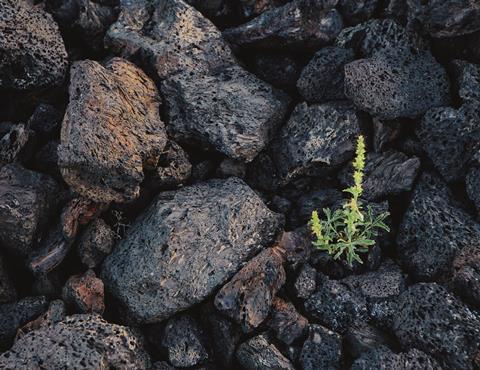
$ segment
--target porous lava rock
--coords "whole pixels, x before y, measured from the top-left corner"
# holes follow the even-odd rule
[[[452,281],[453,283],[453,289],[457,295],[461,297],[463,300],[476,307],[480,307],[480,246],[478,245],[472,244],[467,246],[458,252],[453,263],[454,273]]]
[[[471,310],[443,287],[434,283],[421,283],[410,287],[399,297],[398,308],[394,324],[394,333],[404,348],[416,348],[436,358],[444,368],[452,368],[473,369],[477,367],[475,363],[480,349],[480,320],[477,314]]]
[[[260,325],[267,317],[274,300],[275,295],[285,282],[286,278],[286,274],[283,266],[284,259],[282,252],[279,248],[270,248],[263,251],[238,272],[229,282],[222,287],[215,297],[215,305],[218,311],[229,317],[241,325],[245,333],[251,331]]]
[[[283,48],[287,47],[300,50],[309,49],[316,49],[332,42],[341,30],[343,25],[342,17],[335,8],[339,0],[294,0],[281,7],[273,8],[248,22],[237,27],[226,29],[223,34],[227,41],[239,45],[254,46],[260,48]]]
[[[309,337],[305,340],[300,354],[299,361],[302,369],[306,370],[323,369],[340,369],[341,367],[342,346],[341,337],[340,335],[320,325],[311,324],[309,328]]]
[[[362,354],[362,356],[353,363],[351,370],[387,369],[396,370],[411,370],[420,369],[431,370],[440,369],[440,367],[436,360],[423,352],[415,348],[403,353],[395,353],[383,345],[376,348]]]
[[[452,273],[452,263],[456,254],[465,247],[471,245],[480,245],[480,226],[463,210],[459,208],[447,186],[439,177],[429,173],[423,173],[414,190],[412,200],[405,214],[397,235],[398,252],[402,263],[407,269],[412,278],[422,280],[447,279]]]
[[[186,152],[180,145],[173,141],[169,141],[160,156],[157,168],[155,169],[151,180],[155,188],[160,188],[165,189],[178,187],[188,181],[192,171],[192,165]]]
[[[300,270],[295,280],[293,289],[297,298],[306,299],[315,291],[316,287],[316,282],[317,272],[315,268],[308,264],[304,264]]]
[[[464,103],[480,103],[480,66],[461,60],[456,60],[452,62],[453,71],[455,77],[454,82],[455,82],[454,86],[458,92],[458,96],[461,98]]]
[[[133,64],[120,58],[113,58],[103,66],[97,62],[88,60],[74,63],[70,72],[70,101],[62,124],[61,143],[58,149],[59,165],[64,179],[74,191],[93,200],[107,203],[111,201],[122,202],[136,198],[139,193],[139,185],[143,180],[143,166],[155,166],[159,156],[167,141],[165,128],[159,114],[159,96],[155,85],[144,72]]]
[[[135,320],[145,323],[157,322],[202,301],[235,274],[248,259],[272,242],[281,223],[281,217],[268,209],[257,195],[241,180],[234,178],[223,180],[214,180],[183,188],[175,192],[165,192],[160,194],[150,207],[136,222],[110,255],[106,258],[102,267],[102,278],[108,291],[112,294],[124,305]]]
[[[93,270],[88,270],[87,272],[81,275],[72,275],[67,281],[62,292],[62,300],[68,305],[72,306],[77,313],[92,313],[103,314],[105,309],[104,296],[104,285],[101,279],[97,278]]]
[[[182,73],[176,75],[163,82],[161,88],[166,100],[169,132],[176,141],[189,144],[196,143],[201,146],[212,147],[218,151],[234,159],[248,162],[252,161],[271,139],[274,133],[281,123],[287,109],[289,101],[288,96],[279,90],[273,88],[237,65],[223,69],[214,75]]]
[[[9,370],[24,368],[41,368],[55,369],[62,368],[77,369],[92,368],[104,370],[113,368],[125,370],[130,369],[146,370],[150,368],[150,360],[148,354],[144,351],[142,339],[135,334],[131,329],[118,325],[108,323],[96,315],[83,314],[70,316],[60,322],[30,332],[19,339],[10,350],[0,355],[0,367]]]
[[[97,218],[90,223],[80,236],[77,249],[81,262],[89,268],[93,268],[100,264],[104,258],[106,256],[110,253],[115,243],[115,238],[116,236],[114,232],[101,218]]]
[[[9,88],[19,90],[30,90],[44,88],[59,85],[63,82],[68,67],[67,53],[57,25],[51,15],[29,1],[3,0],[0,3],[0,51],[0,88]]]
[[[28,170],[18,164],[8,164],[0,169],[0,242],[3,247],[18,256],[25,257],[33,248],[47,225],[51,215],[55,211],[60,199],[61,188],[50,176]]]

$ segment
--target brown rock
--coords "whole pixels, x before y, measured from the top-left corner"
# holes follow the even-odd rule
[[[104,299],[104,285],[101,279],[97,278],[93,270],[88,270],[84,275],[76,275],[69,278],[64,287],[62,295],[63,300],[69,305],[73,306],[78,313],[95,313],[102,314],[105,308]]]
[[[215,305],[218,310],[241,325],[244,332],[248,332],[257,327],[267,318],[275,295],[285,282],[286,274],[283,267],[284,257],[280,248],[270,248],[265,250],[255,257],[233,277],[231,281],[222,287],[215,297]]]
[[[267,323],[267,326],[272,329],[278,339],[288,345],[292,344],[297,339],[303,336],[308,326],[308,320],[303,316],[297,312],[295,306],[291,303],[283,300],[283,299],[277,297],[273,300],[271,316]]]
[[[119,58],[113,58],[105,66],[93,61],[83,61],[75,63],[71,68],[70,101],[62,124],[61,141],[58,151],[60,169],[65,180],[76,192],[95,201],[104,202],[116,201],[122,202],[136,198],[139,193],[139,185],[143,180],[143,166],[155,167],[159,156],[167,141],[164,125],[159,116],[159,96],[154,83],[136,65]]]
[[[100,218],[91,222],[81,236],[77,247],[81,262],[89,268],[94,268],[102,261],[104,257],[110,253],[115,242],[115,232]]]

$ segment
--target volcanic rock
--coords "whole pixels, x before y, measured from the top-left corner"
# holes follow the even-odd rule
[[[458,91],[458,94],[464,103],[476,103],[474,102],[480,103],[480,66],[460,60],[456,60],[452,62],[455,76],[455,86]]]
[[[223,178],[233,177],[244,178],[246,173],[246,167],[244,163],[239,161],[234,160],[229,158],[225,158],[219,165],[216,171],[216,176]]]
[[[62,296],[63,301],[74,308],[77,313],[93,313],[102,314],[105,308],[104,297],[104,286],[103,281],[97,278],[93,270],[89,270],[84,274],[71,276],[66,283],[63,289]]]
[[[24,124],[17,124],[11,128],[9,132],[0,138],[0,167],[6,164],[21,160],[21,155],[25,148],[30,138],[34,135],[33,131],[26,128]]]
[[[325,369],[340,369],[342,350],[341,338],[338,334],[327,329],[319,325],[311,324],[309,330],[309,335],[302,348],[299,361],[302,369],[306,370]]]
[[[466,190],[468,195],[470,199],[474,204],[478,212],[480,213],[480,192],[477,190],[480,189],[480,166],[471,166],[473,167],[469,170],[465,180],[466,184]]]
[[[381,152],[395,140],[399,138],[401,134],[404,127],[406,127],[401,119],[399,120],[388,121],[377,119],[379,118],[372,118],[373,128],[373,148],[375,152]]]
[[[457,294],[464,300],[473,306],[480,307],[480,246],[478,245],[472,244],[465,247],[457,254],[453,263],[454,272],[453,281],[453,288],[456,294]]]
[[[35,109],[33,113],[28,120],[27,127],[35,132],[36,136],[41,140],[46,140],[50,139],[52,135],[56,133],[57,129],[59,131],[63,117],[63,114],[53,106],[45,103],[40,103]]]
[[[64,320],[66,316],[66,308],[64,302],[59,299],[50,302],[47,310],[41,315],[34,320],[29,322],[25,325],[17,330],[15,342],[25,335],[30,332],[38,329],[44,327],[52,325]]]
[[[229,368],[231,367],[235,357],[235,351],[240,341],[242,332],[239,326],[238,326],[219,314],[215,313],[210,313],[208,316],[208,324],[213,338],[213,347],[215,355],[215,359],[225,368]]]
[[[115,233],[102,219],[98,218],[89,224],[81,236],[77,247],[81,262],[89,268],[93,268],[100,264],[100,263],[111,251],[115,242]]]
[[[373,17],[375,11],[379,2],[378,0],[339,0],[339,10],[346,22],[352,25],[365,21]]]
[[[380,346],[365,353],[353,363],[351,370],[389,369],[394,370],[412,370],[421,369],[430,370],[441,369],[436,360],[415,348],[403,353],[395,353],[383,346]]]
[[[286,90],[292,90],[295,86],[297,80],[302,70],[302,64],[298,57],[296,58],[281,52],[267,52],[260,50],[252,56],[251,71],[260,78],[278,88]]]
[[[174,188],[183,184],[188,180],[191,174],[192,168],[188,155],[182,147],[173,141],[169,141],[166,147],[160,157],[158,165],[153,174],[152,181],[155,188],[161,188],[163,189]]]
[[[349,328],[344,338],[345,342],[345,347],[349,354],[355,359],[360,357],[364,353],[383,346],[390,346],[395,348],[395,341],[384,332],[371,325],[364,323],[358,323]]]
[[[162,150],[165,146],[167,141],[164,125],[159,116],[159,98],[155,85],[141,70],[131,63],[119,58],[113,58],[104,67],[95,61],[83,61],[75,63],[71,69],[70,100],[62,126],[61,141],[58,151],[60,168],[65,181],[78,193],[97,201],[106,202],[114,201],[121,202],[133,199],[139,195],[139,185],[143,179],[143,166],[154,167]]]
[[[316,287],[316,280],[317,272],[310,264],[305,264],[301,269],[296,279],[294,284],[294,288],[295,294],[297,298],[306,299],[315,291]]]
[[[271,315],[267,322],[267,326],[275,333],[276,338],[287,345],[291,344],[296,340],[302,337],[306,331],[308,324],[308,320],[299,313],[297,311],[295,307],[292,303],[285,301],[281,298],[275,297],[273,301]]]

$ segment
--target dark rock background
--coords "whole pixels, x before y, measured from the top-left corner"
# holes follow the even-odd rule
[[[471,0],[0,0],[0,369],[403,369],[479,369],[480,359],[480,2]],[[376,212],[390,211],[391,233],[378,235],[377,244],[362,256],[364,264],[349,265],[313,248],[308,223],[312,210],[342,207],[351,178],[355,142],[358,134],[366,135],[368,151],[362,201]]]

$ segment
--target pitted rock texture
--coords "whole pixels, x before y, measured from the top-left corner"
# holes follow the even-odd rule
[[[475,307],[480,307],[480,246],[472,244],[462,249],[457,255],[453,263],[454,270],[453,283],[453,288],[456,294],[462,298],[462,299]]]
[[[81,262],[89,268],[93,268],[100,264],[106,255],[109,255],[115,243],[115,233],[102,219],[98,218],[90,223],[80,236],[79,241],[77,245],[77,249]]]
[[[106,44],[110,49],[126,58],[139,58],[144,66],[155,73],[158,78],[162,80],[182,71],[189,72],[195,71],[204,75],[221,67],[231,65],[236,63],[229,47],[216,27],[196,9],[181,0],[157,0],[153,1],[145,0],[132,1],[128,0],[121,0],[121,11],[117,22],[112,25],[106,35]]]
[[[215,297],[215,305],[218,311],[229,317],[242,326],[243,332],[249,332],[256,328],[266,319],[269,314],[275,295],[285,282],[286,278],[286,274],[283,266],[284,259],[282,255],[282,251],[278,248],[270,248],[263,251],[255,257],[233,277],[231,281],[224,285]]]
[[[58,149],[59,165],[64,179],[76,192],[93,200],[106,203],[112,201],[122,202],[136,198],[139,193],[139,186],[143,179],[143,168],[149,166],[155,167],[158,158],[167,141],[164,125],[159,116],[159,97],[155,85],[143,71],[128,61],[118,58],[113,58],[104,66],[94,61],[83,61],[75,63],[71,68],[70,101],[62,124],[61,143]]]
[[[237,349],[236,356],[239,364],[246,370],[294,370],[294,368],[290,361],[271,343],[270,343],[265,335],[258,335],[241,344]]]
[[[67,281],[62,292],[62,298],[64,302],[74,308],[75,312],[82,313],[96,313],[102,315],[105,309],[104,296],[104,285],[102,281],[96,277],[94,270],[89,270],[84,274],[71,276]]]
[[[169,141],[160,156],[157,167],[154,172],[152,181],[154,187],[171,189],[181,185],[188,181],[192,171],[192,167],[188,155],[182,147],[173,141]]]
[[[413,185],[420,168],[420,159],[416,157],[409,157],[401,152],[393,151],[389,151],[382,153],[368,153],[366,159],[366,165],[364,171],[363,189],[362,198],[372,201],[379,200],[389,196],[397,195],[400,193],[410,191]],[[341,171],[339,176],[342,184],[352,186],[352,180],[353,168],[350,164],[345,170]]]
[[[398,309],[394,324],[394,332],[404,348],[416,348],[430,355],[435,356],[444,368],[473,369],[477,367],[474,363],[480,350],[480,320],[477,314],[470,309],[444,288],[436,284],[427,284],[423,283],[412,286],[401,295],[398,302]]]
[[[160,193],[152,205],[137,221],[126,236],[106,259],[102,268],[102,276],[107,289],[126,307],[135,320],[145,323],[151,323],[160,321],[203,300],[235,274],[244,262],[272,242],[281,223],[280,216],[268,210],[259,197],[241,180],[234,178],[224,180],[215,180],[184,188],[175,192]]]
[[[372,369],[393,370],[414,370],[418,369],[431,370],[436,370],[441,369],[439,365],[433,358],[422,352],[416,349],[412,349],[407,352],[401,353],[395,353],[386,347],[380,346],[370,351],[366,352],[352,364],[351,370],[368,370]]]
[[[464,103],[480,103],[480,66],[475,64],[466,62],[462,60],[456,60],[452,62],[453,70],[455,77],[455,87],[458,91],[458,94]]]
[[[437,38],[453,37],[472,33],[480,29],[480,5],[477,1],[465,0],[408,0],[408,19],[411,27],[416,27],[420,28],[431,36]]]
[[[300,50],[305,48],[316,49],[332,42],[341,30],[343,25],[342,17],[335,8],[339,0],[293,0],[285,5],[265,12],[249,22],[234,28],[230,28],[222,32],[227,41],[239,45],[255,46],[261,48],[282,48],[287,47]]]
[[[122,326],[108,323],[96,315],[74,315],[67,317],[64,321],[29,332],[17,341],[10,350],[0,355],[0,368],[11,370],[24,368],[69,369],[83,369],[88,368],[106,370],[114,368],[123,370],[132,369],[146,370],[150,368],[150,360],[143,348],[143,342],[132,330]]]
[[[431,108],[446,105],[450,102],[449,82],[445,69],[433,57],[428,51],[410,55],[400,51],[389,51],[376,54],[370,58],[357,60],[345,65],[345,95],[353,101],[356,106],[381,119],[393,119],[401,117],[414,118],[421,115]]]
[[[340,369],[341,364],[342,348],[341,336],[319,325],[313,324],[309,328],[309,334],[303,345],[300,355],[299,360],[302,370],[328,369]]]
[[[68,67],[67,54],[63,41],[57,26],[51,15],[27,1],[7,0],[0,0],[0,55],[0,88],[10,88],[20,90],[28,90],[44,88],[59,85],[63,82]]]
[[[480,242],[480,227],[465,211],[458,207],[445,183],[435,175],[424,173],[420,178],[419,182],[414,189],[413,198],[405,214],[397,236],[398,252],[404,265],[413,278],[421,280],[430,280],[439,279],[444,280],[452,274],[452,263],[455,256],[461,249],[472,244],[477,246]]]
[[[316,52],[313,58],[303,70],[297,82],[297,88],[300,94],[309,102],[321,102],[329,100],[338,100],[345,99],[344,90],[344,65],[354,60],[354,53],[352,49],[348,49],[336,47],[325,47]]]
[[[56,209],[61,198],[61,188],[50,176],[28,170],[17,164],[8,164],[0,169],[0,245],[15,255],[24,257],[32,250],[48,223],[52,214]]]
[[[213,337],[213,347],[215,358],[220,365],[226,368],[230,368],[234,362],[235,358],[235,352],[240,340],[242,332],[240,327],[230,320],[215,312],[213,312],[208,316],[208,320],[207,324]]]
[[[288,107],[289,99],[287,95],[280,91],[273,88],[238,66],[233,66],[213,75],[181,73],[163,82],[161,90],[165,97],[169,122],[168,129],[173,138],[181,143],[196,143],[201,146],[212,147],[218,151],[234,159],[248,162],[252,161],[271,139],[275,131],[280,125]]]

